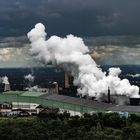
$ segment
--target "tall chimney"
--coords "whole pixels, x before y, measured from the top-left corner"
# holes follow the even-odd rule
[[[108,103],[110,103],[110,90],[108,86]]]
[[[55,90],[55,93],[58,94],[59,93],[58,88],[58,83],[57,82],[53,82],[53,83],[55,87],[54,86]]]
[[[64,77],[64,86],[65,88],[69,88],[70,84],[69,86],[69,77],[67,72],[65,70]]]

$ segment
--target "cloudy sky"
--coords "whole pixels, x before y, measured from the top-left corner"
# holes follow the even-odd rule
[[[41,22],[46,25],[46,29],[49,37],[52,35],[65,36],[68,34],[73,34],[82,37],[87,45],[90,47],[90,52],[92,56],[98,64],[140,64],[140,24],[140,1],[138,0],[0,0],[0,67],[12,67],[33,66],[37,64],[31,59],[28,53],[29,47],[29,43],[26,37],[26,35],[29,31],[36,23]]]

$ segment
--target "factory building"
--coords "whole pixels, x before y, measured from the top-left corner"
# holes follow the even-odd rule
[[[110,103],[100,102],[98,101],[85,99],[76,97],[72,97],[63,95],[55,94],[47,94],[44,92],[33,92],[25,91],[27,92],[19,91],[9,91],[0,94],[0,101],[2,105],[1,108],[1,113],[7,113],[7,115],[12,115],[18,113],[24,115],[38,114],[40,111],[47,112],[58,111],[58,108],[60,113],[67,111],[68,112],[72,115],[82,115],[83,113],[87,113],[106,112],[121,112],[128,113],[126,112],[133,113],[139,113],[140,111],[140,107],[138,106],[139,102],[138,103],[136,107],[136,103],[135,105],[132,98],[131,102],[134,104],[130,105],[118,105]]]
[[[19,86],[16,80],[12,82],[13,79],[11,79],[8,76],[10,83],[1,86],[2,91],[6,91],[0,94],[1,109],[0,113],[5,113],[3,112],[14,114],[18,113],[37,114],[41,111],[48,111],[48,108],[59,108],[60,112],[68,111],[71,115],[79,115],[84,113],[88,113],[100,111],[117,111],[140,112],[140,110],[136,108],[140,103],[140,99],[129,98],[125,96],[113,95],[110,94],[110,90],[108,88],[108,93],[102,100],[98,101],[88,99],[84,99],[75,96],[77,88],[72,85],[72,77],[69,76],[68,73],[60,69],[53,67],[48,67],[46,68],[40,68],[38,71],[38,68],[34,68],[34,73],[35,79],[34,83],[35,85],[39,85],[38,88],[32,88],[30,87],[29,91],[22,91],[24,90],[18,91],[10,91],[10,86],[12,90],[13,89],[14,85]],[[21,73],[24,75],[23,73],[27,72],[28,69]],[[23,80],[21,86],[25,84]],[[76,97],[69,97],[72,95]],[[59,95],[59,94],[63,94],[64,95]],[[7,108],[2,108],[5,107]]]
[[[22,110],[23,112],[23,110],[27,112],[31,115],[32,114],[37,114],[44,108],[42,107],[38,104],[33,103],[19,102],[12,102],[12,110],[16,111],[17,110]]]
[[[5,103],[0,103],[0,113],[4,115],[11,112],[12,110],[12,104],[7,102],[3,102]]]

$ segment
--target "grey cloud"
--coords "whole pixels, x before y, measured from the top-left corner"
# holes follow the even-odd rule
[[[0,40],[0,48],[18,48],[26,46],[29,42],[26,36],[21,36],[17,37],[1,37]]]
[[[139,59],[140,57],[140,48],[131,48],[123,47],[120,51],[120,47],[117,46],[115,49],[115,46],[108,46],[108,48],[107,49],[101,48],[100,47],[102,46],[98,47],[98,49],[96,49],[91,53],[92,57],[96,60],[97,63],[102,64],[118,65],[129,64],[127,65],[131,64],[135,64],[139,65],[140,63]]]
[[[83,39],[86,45],[89,46],[91,56],[94,58],[98,65],[99,64],[108,64],[112,65],[131,64],[140,64],[139,57],[140,59],[140,36],[105,36],[103,37],[93,37],[85,38]],[[18,37],[8,37],[0,38],[0,67],[19,67],[36,66],[40,66],[40,64],[35,61],[30,55],[29,52],[29,47],[30,49],[29,43],[26,37],[25,36],[22,36]]]
[[[126,36],[104,36],[94,37],[90,37],[84,38],[85,43],[90,47],[97,46],[104,46],[109,45],[120,46],[120,50],[121,48],[121,46],[134,47],[139,47],[140,40],[140,36],[124,35]]]
[[[102,37],[86,38],[84,39],[85,43],[89,46],[90,50],[90,52],[91,56],[95,59],[98,64],[108,64],[112,65],[133,64],[140,64],[139,57],[140,59],[140,36],[105,36],[107,37]]]
[[[47,30],[50,35],[54,34],[62,36],[71,33],[80,36],[87,36],[108,35],[124,35],[131,34],[133,35],[140,34],[140,30],[138,30],[140,23],[140,16],[139,18],[140,8],[139,10],[140,1],[136,0],[107,0],[58,0],[0,0],[0,36],[13,36],[24,35],[38,22],[42,22],[47,25]]]

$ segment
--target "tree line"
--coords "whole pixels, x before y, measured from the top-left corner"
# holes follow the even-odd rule
[[[123,139],[132,140],[140,140],[140,116],[135,114],[128,115],[130,116],[128,117],[121,117],[119,114],[115,113],[103,113],[85,114],[81,117],[77,116],[70,116],[70,114],[66,112],[62,114],[56,113],[52,113],[54,112],[48,113],[43,112],[34,117],[1,117],[0,120],[0,140],[125,140]]]

